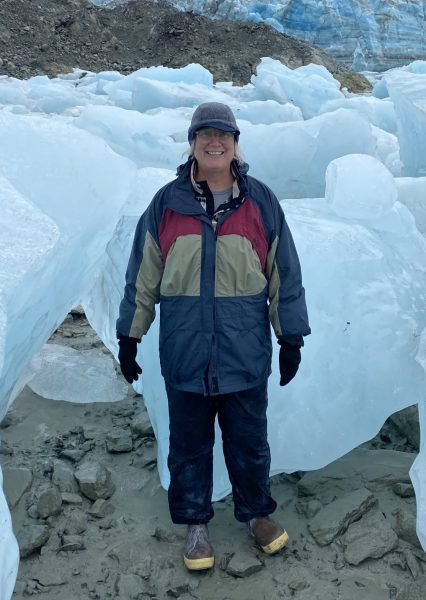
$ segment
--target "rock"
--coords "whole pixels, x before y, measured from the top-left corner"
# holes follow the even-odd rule
[[[14,595],[18,596],[19,595],[23,595],[26,589],[26,582],[21,580],[17,580],[15,584],[14,591]],[[0,60],[0,67],[1,65],[1,58]]]
[[[414,583],[402,589],[397,596],[397,600],[425,600],[425,591],[424,582],[419,583]]]
[[[414,405],[397,412],[390,416],[389,419],[403,436],[405,436],[412,446],[418,451],[420,446],[420,431],[418,411],[417,405]]]
[[[338,600],[389,600],[390,596],[388,586],[382,587],[375,580],[356,575],[356,576],[345,575],[345,576],[338,588],[339,592]]]
[[[154,437],[154,432],[147,412],[142,412],[135,416],[135,418],[131,421],[130,425],[132,433],[137,437]]]
[[[309,530],[319,545],[323,546],[331,543],[336,536],[343,533],[351,523],[357,520],[378,502],[375,496],[365,489],[361,489],[338,499],[321,509],[308,525]]]
[[[415,556],[410,550],[406,548],[406,549],[403,550],[403,554],[406,561],[406,563],[414,579],[417,579],[421,572],[420,566],[419,565]]]
[[[226,568],[227,573],[236,577],[244,578],[260,571],[263,567],[263,565],[257,557],[248,549],[238,551],[233,555]]]
[[[135,414],[135,409],[132,403],[127,403],[123,401],[117,403],[113,406],[111,408],[111,413],[116,416],[119,417],[131,417]]]
[[[310,571],[306,568],[301,566],[295,566],[287,575],[287,585],[289,589],[292,593],[300,591],[306,589],[310,587],[310,583],[312,579],[312,575]]]
[[[0,455],[6,455],[10,456],[14,454],[13,448],[10,447],[8,443],[3,440],[0,440]]]
[[[106,436],[105,435],[104,431],[91,425],[87,426],[83,426],[83,435],[86,441],[87,441],[99,439]]]
[[[68,581],[67,576],[63,573],[59,572],[57,568],[53,569],[39,569],[37,573],[37,579],[42,586],[47,587],[65,585]]]
[[[82,511],[78,509],[74,509],[68,517],[65,524],[64,529],[64,533],[72,535],[79,534],[83,533],[87,528],[87,519],[86,514]]]
[[[59,453],[60,458],[65,458],[69,460],[74,463],[76,463],[80,461],[85,455],[85,451],[81,449],[65,449]]]
[[[93,504],[87,511],[87,513],[94,517],[99,518],[103,518],[113,513],[115,510],[114,506],[111,503],[104,499],[97,499]]]
[[[396,520],[395,531],[398,537],[406,541],[414,546],[421,547],[420,543],[417,536],[416,529],[416,519],[414,515],[406,510],[402,509],[398,509],[396,513]]]
[[[182,539],[181,536],[173,532],[163,529],[159,527],[156,527],[152,535],[157,541],[171,543],[179,541]]]
[[[20,467],[5,467],[3,470],[3,489],[6,500],[10,509],[14,508],[18,503],[23,494],[30,488],[33,478],[32,471],[26,468]]]
[[[308,520],[312,518],[322,509],[322,505],[320,501],[316,499],[305,501],[299,501],[296,506],[298,512],[305,515]]]
[[[133,466],[139,468],[146,468],[150,469],[154,467],[157,463],[157,450],[154,444],[150,445],[144,444],[138,448],[136,452],[137,456],[133,458],[132,463]]]
[[[358,521],[349,526],[347,532],[343,535],[341,540],[344,550],[344,557],[347,563],[353,565],[357,565],[369,558],[380,558],[395,548],[398,544],[398,537],[388,522],[380,511],[376,510],[369,512]]]
[[[97,462],[88,462],[83,464],[76,470],[75,475],[82,493],[91,500],[96,500],[100,498],[107,499],[112,496],[115,490],[115,486],[111,479],[111,474],[109,470],[101,464]]]
[[[393,488],[392,488],[395,494],[403,498],[413,497],[415,495],[414,488],[412,484],[398,482],[398,483],[394,484]]]
[[[79,489],[78,484],[74,476],[74,472],[72,468],[60,461],[55,462],[53,469],[52,481],[58,488],[62,492],[77,493]]]
[[[126,452],[130,452],[133,448],[133,443],[132,438],[129,431],[125,429],[119,428],[115,428],[107,434],[106,439],[106,446],[108,451],[112,453]]]
[[[33,553],[46,543],[50,536],[50,530],[47,525],[37,524],[26,524],[23,528],[17,532],[16,537],[18,542],[21,558],[25,558]]]
[[[78,505],[82,505],[83,500],[81,496],[80,495],[66,492],[62,492],[61,495],[63,504]]]
[[[144,598],[156,596],[156,591],[154,585],[150,582],[148,582],[136,574],[131,573],[120,574],[115,585],[115,590],[121,600],[138,600],[142,597]]]
[[[137,566],[143,559],[146,554],[146,543],[140,538],[132,540],[126,540],[111,547],[107,552],[108,557],[118,561],[120,567],[126,567]]]
[[[38,516],[43,519],[57,515],[61,512],[62,502],[62,497],[57,487],[50,483],[43,483],[36,488],[33,493],[34,497],[34,504],[35,504]]]
[[[68,552],[79,551],[85,549],[85,545],[84,540],[80,535],[76,535],[62,535],[62,545],[59,547],[58,552]]]
[[[400,452],[389,450],[371,450],[364,448],[357,448],[338,460],[331,463],[323,469],[306,473],[298,483],[298,491],[300,496],[316,496],[321,500],[323,494],[329,495],[333,493],[338,496],[343,492],[349,492],[364,487],[371,491],[376,491],[388,487],[392,488],[395,483],[410,483],[409,471],[415,457],[412,453]]]

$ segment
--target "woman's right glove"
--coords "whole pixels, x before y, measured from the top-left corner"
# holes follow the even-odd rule
[[[127,382],[131,384],[133,381],[137,381],[142,370],[138,363],[136,361],[138,339],[126,336],[125,336],[117,332],[117,334],[119,349],[118,357],[122,373]]]
[[[283,341],[279,341],[281,347],[279,355],[280,379],[280,386],[285,386],[293,379],[297,372],[301,361],[301,357],[300,346]]]

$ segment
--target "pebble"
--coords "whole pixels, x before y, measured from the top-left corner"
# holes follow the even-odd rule
[[[109,452],[113,453],[126,452],[130,452],[133,448],[133,442],[129,430],[121,428],[116,428],[107,433],[106,439],[106,447]]]
[[[412,484],[398,482],[394,484],[393,488],[392,488],[395,494],[403,498],[413,497],[415,495],[414,488]]]
[[[50,530],[48,526],[40,524],[31,524],[25,523],[21,530],[19,530],[16,534],[17,539],[20,551],[21,558],[24,558],[30,555],[46,543],[50,535]]]
[[[111,472],[99,462],[88,462],[79,466],[75,473],[75,476],[79,484],[81,492],[87,497],[92,500],[96,500],[100,498],[107,499],[112,496],[115,490],[115,486],[111,479]]]
[[[417,536],[416,529],[416,520],[415,515],[408,511],[404,509],[398,509],[396,512],[396,517],[395,532],[400,538],[416,547],[420,547],[420,543]]]
[[[226,571],[229,574],[235,577],[243,578],[248,577],[253,574],[260,571],[263,567],[262,562],[248,549],[244,549],[236,552],[232,557],[227,566]]]

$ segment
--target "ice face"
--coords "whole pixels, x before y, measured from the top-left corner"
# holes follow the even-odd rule
[[[203,100],[225,99],[235,110],[240,128],[242,150],[251,166],[250,173],[265,181],[283,201],[284,208],[300,254],[313,332],[306,342],[300,374],[284,389],[279,387],[276,355],[270,382],[270,434],[273,472],[317,469],[374,435],[390,413],[418,401],[420,408],[423,446],[412,472],[419,504],[419,536],[426,548],[424,457],[425,422],[424,391],[425,263],[425,177],[395,178],[403,168],[418,174],[422,168],[409,144],[424,158],[421,114],[424,76],[421,71],[386,74],[386,87],[391,95],[381,109],[379,101],[345,104],[331,76],[316,67],[303,69],[301,74],[285,71],[285,86],[280,66],[266,62],[262,79],[241,88],[223,84],[212,87],[203,71],[191,67],[184,75],[162,70],[143,73],[143,81],[151,81],[150,110],[135,111],[135,94],[142,75],[124,77],[114,71],[82,77],[78,70],[55,80],[39,78],[25,82],[0,78],[0,100],[6,103],[0,117],[0,419],[24,382],[25,367],[74,305],[81,302],[93,327],[116,357],[115,322],[124,284],[124,275],[136,222],[156,191],[175,176],[176,165],[185,160],[187,130],[193,109],[186,100],[189,92],[197,103],[202,88]],[[159,467],[162,484],[167,485],[168,418],[166,397],[158,360],[158,324],[157,319],[138,350],[145,374],[137,389],[143,392],[158,439]],[[215,447],[215,499],[230,490],[219,445]],[[15,548],[7,509],[0,493],[1,534],[11,549]],[[168,83],[183,80],[183,89],[176,87],[175,108],[161,106]],[[0,543],[0,585],[13,554],[2,556]],[[290,104],[279,94],[289,89],[297,91]],[[396,114],[397,136],[392,133],[392,114]],[[319,77],[326,93],[317,97]],[[339,95],[335,100],[325,97],[335,89]],[[308,110],[318,115],[304,120]]]
[[[404,167],[403,174],[407,176],[413,176],[417,177],[426,175],[426,74],[414,74],[406,72],[397,72],[388,78],[386,84],[395,107],[398,123],[398,135],[400,146],[400,154]]]

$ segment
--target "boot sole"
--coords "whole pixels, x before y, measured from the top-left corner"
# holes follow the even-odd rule
[[[184,562],[187,569],[193,571],[204,570],[212,568],[214,565],[214,556],[207,557],[196,559],[190,559],[184,556]]]
[[[287,544],[289,537],[285,530],[280,536],[265,546],[261,546],[261,548],[265,553],[270,555],[274,554],[283,548]]]

